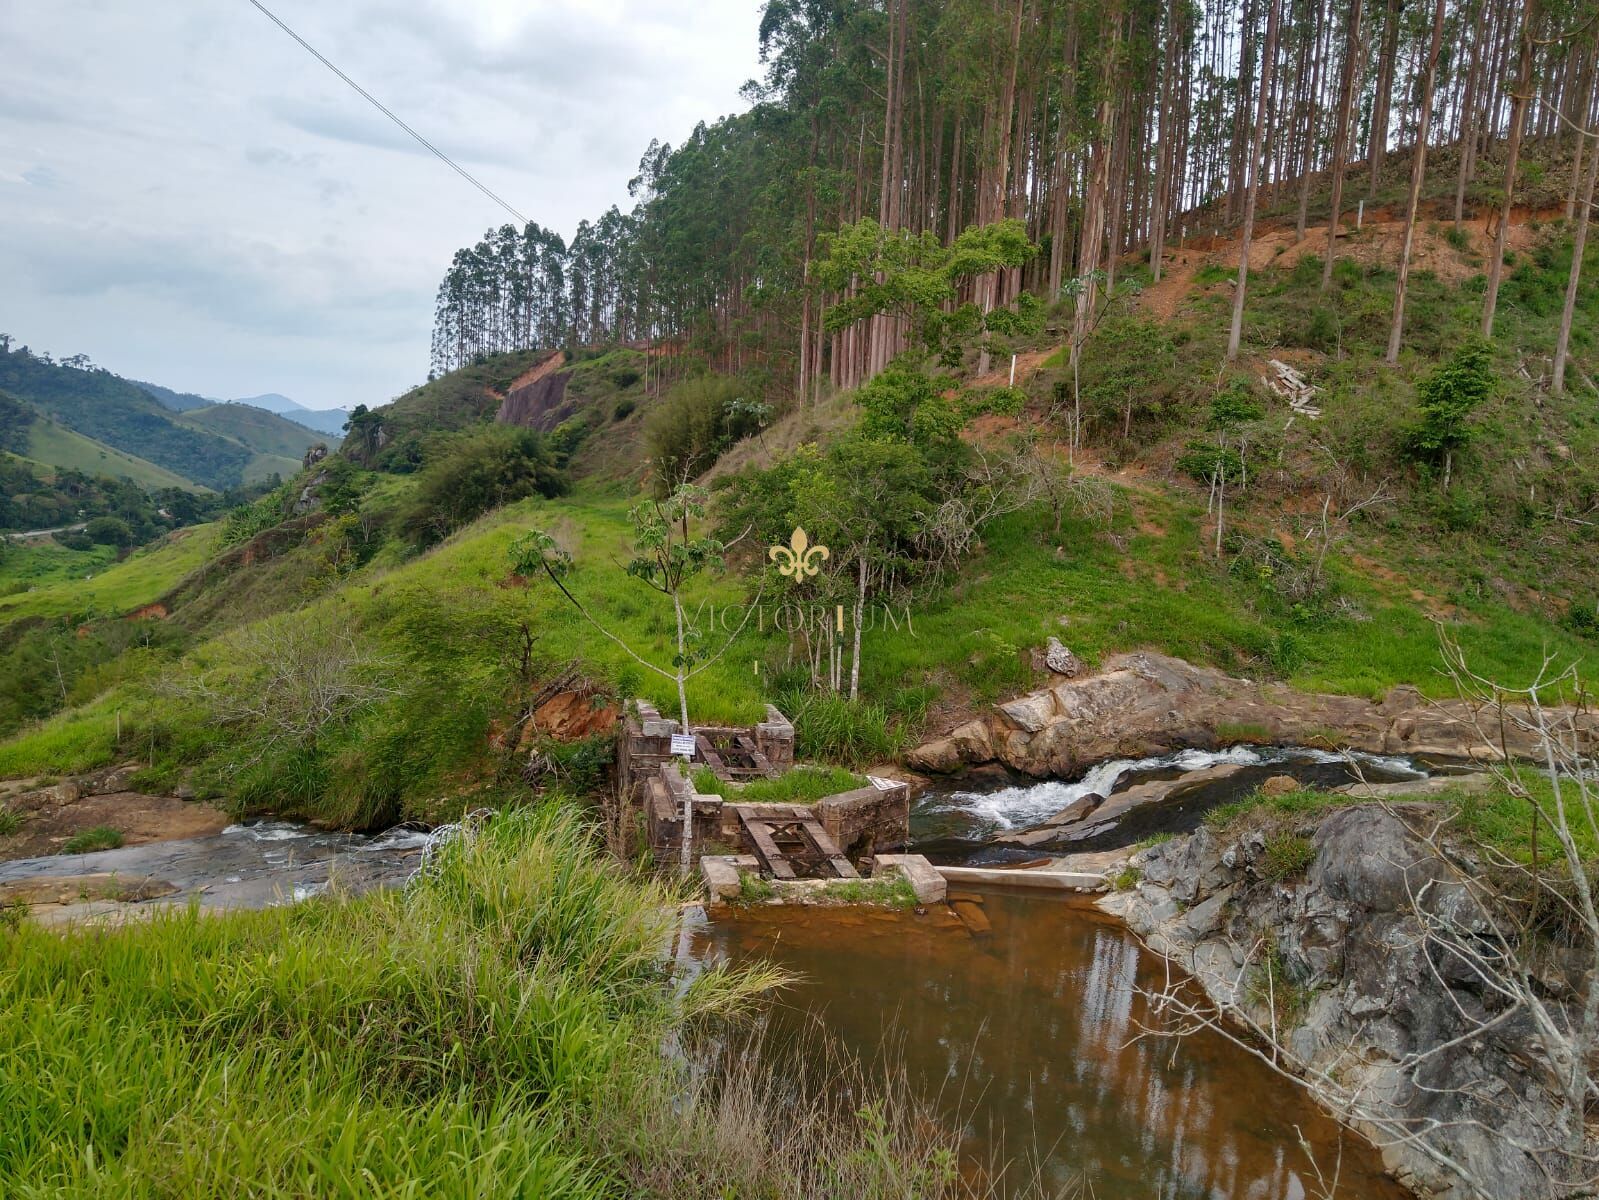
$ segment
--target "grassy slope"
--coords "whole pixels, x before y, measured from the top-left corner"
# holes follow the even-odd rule
[[[87,474],[126,478],[148,489],[174,487],[192,490],[209,490],[167,469],[94,440],[54,421],[41,417],[30,426],[27,458],[44,466],[82,471]]]
[[[29,548],[19,554],[44,553],[52,560],[67,555],[70,560],[49,571],[19,567],[9,561],[0,572],[0,579],[29,586],[32,590],[0,596],[0,624],[31,617],[118,615],[153,602],[204,562],[217,550],[218,525],[202,525],[174,531],[156,543],[138,550],[120,563],[114,562],[115,551],[103,546],[79,553],[58,546]],[[71,578],[60,578],[70,572]]]
[[[1204,427],[1225,325],[1221,292],[1200,282],[1171,321],[1163,415],[1138,418],[1135,441],[1120,441],[1120,384],[1106,412],[1087,402],[1092,452],[1081,469],[1103,475],[1118,497],[1109,525],[1069,516],[1058,533],[1040,510],[999,521],[948,587],[916,598],[910,630],[873,630],[864,638],[863,696],[911,734],[1033,685],[1028,650],[1056,634],[1092,664],[1110,653],[1146,647],[1311,689],[1377,696],[1401,682],[1438,696],[1451,690],[1438,668],[1436,619],[1452,629],[1481,673],[1512,683],[1530,678],[1546,654],[1591,662],[1595,644],[1552,619],[1599,575],[1594,538],[1516,497],[1574,485],[1599,442],[1599,429],[1582,396],[1533,403],[1514,382],[1482,415],[1481,449],[1463,459],[1450,492],[1401,463],[1396,447],[1414,407],[1414,381],[1470,327],[1473,295],[1424,274],[1413,280],[1413,337],[1398,373],[1379,365],[1390,276],[1382,265],[1341,270],[1331,299],[1320,300],[1314,263],[1264,268],[1254,276],[1244,373],[1259,372],[1267,355],[1288,352],[1322,389],[1323,421],[1290,423],[1269,411],[1248,490],[1231,496],[1228,525],[1250,543],[1303,563],[1331,455],[1347,462],[1357,489],[1384,483],[1396,502],[1354,523],[1328,559],[1329,587],[1311,603],[1291,604],[1281,593],[1277,564],[1251,559],[1234,547],[1217,563],[1202,488],[1173,469],[1176,453]],[[625,489],[613,459],[634,412],[596,427],[578,450],[579,491],[558,501],[525,501],[482,519],[422,558],[408,559],[394,541],[353,575],[316,532],[297,550],[223,572],[221,582],[174,616],[202,634],[306,604],[338,606],[443,696],[469,681],[471,718],[442,733],[436,751],[449,770],[418,777],[422,789],[480,763],[521,621],[529,624],[540,659],[553,670],[575,661],[621,690],[674,708],[673,687],[595,633],[541,580],[522,587],[507,578],[507,546],[525,527],[551,529],[576,558],[572,585],[602,620],[659,664],[670,661],[669,609],[621,569],[629,554]],[[690,684],[690,707],[701,721],[748,720],[782,695],[779,676],[806,652],[768,624],[747,627],[736,645]],[[70,768],[112,758],[110,714],[141,699],[117,693],[0,747],[0,772]],[[1515,263],[1501,310],[1507,345],[1539,346],[1564,261],[1555,242]],[[479,413],[527,358],[506,357],[410,393],[408,419],[456,401]],[[824,433],[848,413],[833,401],[822,414],[795,414],[729,457],[746,461]],[[1123,357],[1149,358],[1144,337],[1096,345],[1084,368],[1085,389],[1115,381]],[[623,362],[613,354],[575,365],[595,391],[593,412],[615,404],[607,382]],[[1340,342],[1333,352],[1305,346],[1316,306],[1330,306]],[[416,476],[381,476],[367,509],[400,505]],[[698,584],[690,608],[745,598],[735,579]],[[1062,377],[1046,369],[1028,385],[1041,401]],[[1515,351],[1506,350],[1500,375],[1514,381]],[[433,735],[414,727],[418,747]]]
[[[258,453],[296,460],[296,465],[310,447],[327,440],[321,436],[268,411],[243,404],[217,404],[206,408],[185,412],[175,419],[183,424],[234,439]]]
[[[85,578],[115,564],[117,551],[114,547],[97,545],[81,551],[62,546],[52,538],[14,545],[0,562],[0,627],[6,622],[12,607],[19,603],[23,593],[41,594],[47,591],[69,594],[75,592]]]
[[[292,478],[300,469],[302,464],[301,459],[266,453],[255,453],[243,471],[243,482],[248,484],[266,481],[275,475],[283,479]]]

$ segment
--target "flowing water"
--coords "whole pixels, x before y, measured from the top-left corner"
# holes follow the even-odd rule
[[[1235,765],[1242,769],[1184,795],[1182,800],[1135,809],[1113,828],[1073,845],[1071,849],[1100,850],[1128,844],[1155,833],[1192,831],[1211,807],[1239,798],[1273,775],[1291,775],[1302,783],[1325,788],[1364,780],[1378,782],[1423,779],[1428,774],[1409,759],[1360,753],[1338,754],[1309,748],[1240,746],[1214,751],[1188,750],[1149,758],[1109,760],[1094,766],[1078,781],[1032,781],[975,789],[956,783],[936,786],[917,801],[911,815],[912,848],[939,862],[985,863],[1032,856],[1035,852],[988,845],[994,836],[1036,825],[1088,793],[1108,797],[1138,783],[1168,779],[1220,765]]]
[[[162,903],[197,903],[203,908],[259,908],[321,894],[336,876],[341,886],[353,891],[403,882],[415,868],[431,835],[401,826],[377,835],[327,832],[293,822],[268,820],[234,825],[213,836],[151,843],[78,855],[58,855],[0,863],[0,883],[112,873],[125,881],[148,877],[172,883],[178,890]]]
[[[818,1023],[865,1061],[886,1052],[964,1133],[964,1151],[980,1163],[1005,1163],[1002,1194],[1013,1194],[1036,1178],[1050,1195],[1082,1178],[1098,1200],[1291,1200],[1324,1195],[1299,1140],[1301,1133],[1329,1180],[1341,1164],[1337,1200],[1398,1200],[1408,1194],[1382,1175],[1375,1151],[1340,1130],[1294,1085],[1213,1032],[1176,1042],[1138,1036],[1150,1013],[1140,990],[1164,985],[1165,968],[1120,925],[1083,902],[988,893],[981,898],[992,932],[976,937],[943,905],[923,916],[879,910],[763,907],[697,926],[693,951],[701,961],[768,959],[799,973],[803,980],[785,993],[767,1018],[767,1036],[805,1050]]]

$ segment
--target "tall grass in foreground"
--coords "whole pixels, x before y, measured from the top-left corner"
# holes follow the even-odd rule
[[[764,1064],[694,1073],[672,1048],[704,1035],[781,980],[774,972],[714,970],[674,979],[667,954],[677,919],[670,891],[629,878],[596,851],[589,833],[569,812],[553,806],[502,814],[483,833],[452,845],[408,891],[216,917],[181,912],[117,931],[52,933],[28,926],[0,934],[0,1187],[5,1197],[406,1196],[480,1197],[957,1196],[973,1190],[954,1168],[953,1139],[898,1097],[852,1088],[848,1104],[815,1104],[776,1089]]]

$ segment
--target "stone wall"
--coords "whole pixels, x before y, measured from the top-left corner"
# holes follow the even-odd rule
[[[910,789],[907,784],[896,781],[890,789],[880,789],[874,785],[825,798],[816,802],[815,808],[820,822],[829,835],[845,854],[853,860],[864,856],[899,851],[909,842]]]

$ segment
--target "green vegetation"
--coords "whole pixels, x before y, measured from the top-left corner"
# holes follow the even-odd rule
[[[298,469],[301,459],[311,447],[325,441],[324,437],[277,414],[245,404],[222,403],[181,413],[177,418],[178,423],[233,439],[262,455],[291,462],[290,471]]]
[[[646,445],[662,495],[678,482],[693,479],[704,473],[725,450],[740,439],[758,432],[770,419],[771,409],[757,398],[760,392],[736,377],[702,376],[678,383],[646,419],[645,434]]]
[[[902,875],[896,874],[867,879],[828,881],[816,894],[830,902],[855,905],[868,904],[900,909],[915,908],[918,903],[914,888]]]
[[[111,826],[97,826],[76,833],[63,844],[60,850],[61,854],[79,854],[119,848],[124,844],[123,833]]]
[[[58,364],[41,355],[33,355],[26,346],[15,349],[0,347],[0,389],[28,403],[77,432],[209,487],[221,488],[241,483],[254,452],[238,441],[179,423],[175,414],[137,386],[99,367]]]
[[[29,428],[25,445],[15,452],[43,467],[127,480],[148,490],[168,489],[209,490],[179,474],[92,439],[48,418],[39,418]]]
[[[31,617],[118,615],[153,601],[207,561],[218,547],[219,528],[215,525],[202,525],[176,531],[119,561],[105,546],[81,555],[55,546],[19,548],[17,559],[0,566],[0,578],[27,589],[0,595],[0,619],[8,623]],[[77,576],[87,567],[92,577],[54,582],[68,575]],[[31,578],[25,564],[35,555]]]
[[[658,954],[677,917],[668,891],[629,880],[594,850],[587,831],[555,804],[499,816],[482,835],[452,845],[428,874],[405,891],[222,916],[171,913],[107,936],[21,928],[0,938],[0,1052],[28,1082],[0,1111],[0,1174],[31,1196],[288,1196],[391,1192],[425,1181],[432,1195],[549,1197],[795,1195],[789,1181],[806,1177],[802,1155],[825,1155],[836,1186],[866,1198],[905,1194],[892,1181],[918,1179],[916,1195],[946,1195],[956,1184],[941,1137],[902,1120],[882,1126],[846,1110],[799,1139],[769,1076],[736,1070],[730,1055],[699,1085],[663,1050],[777,982],[771,973],[711,971],[675,987]],[[750,1101],[718,1107],[745,1089]]]
[[[18,831],[23,823],[22,815],[4,804],[0,804],[0,837],[10,836]]]
[[[420,546],[432,545],[484,513],[527,495],[557,496],[567,490],[568,481],[553,462],[542,437],[533,430],[492,426],[472,433],[458,435],[427,452],[410,505],[401,513],[400,521],[409,536]]]
[[[201,496],[186,488],[164,488],[152,493],[135,482],[64,469],[44,470],[22,460],[0,456],[0,533],[50,529],[64,530],[55,537],[61,544],[84,551],[92,544],[123,546],[143,544],[169,530],[206,521],[261,492],[257,487]],[[117,525],[111,526],[99,518],[115,519]]]
[[[789,804],[808,804],[827,797],[867,786],[867,779],[851,771],[835,767],[800,764],[774,779],[756,779],[740,784],[731,784],[720,779],[707,767],[693,768],[692,779],[696,792],[706,795],[719,795],[735,802]]]
[[[775,897],[776,890],[772,883],[759,874],[748,871],[741,871],[739,879],[740,888],[737,903],[744,905],[753,905],[766,903]]]
[[[1290,832],[1280,832],[1269,837],[1265,845],[1260,866],[1262,876],[1268,880],[1281,881],[1301,875],[1315,858],[1315,848],[1309,839]]]
[[[1137,867],[1128,864],[1108,879],[1112,890],[1119,892],[1133,890],[1143,878],[1143,871]]]

